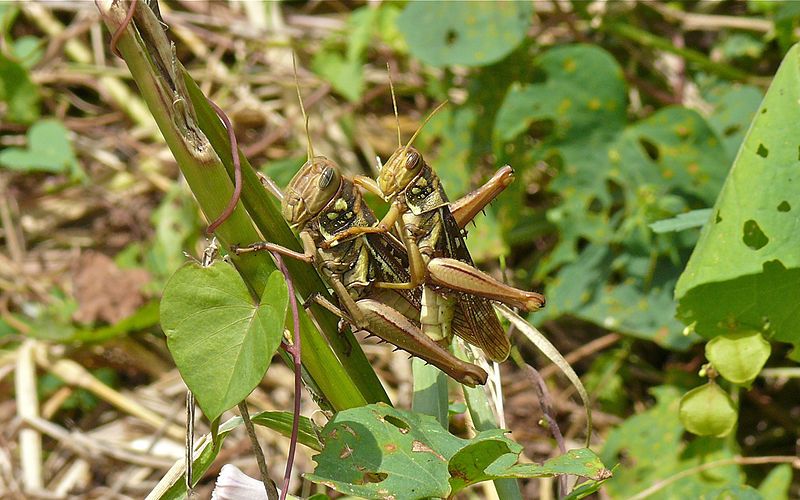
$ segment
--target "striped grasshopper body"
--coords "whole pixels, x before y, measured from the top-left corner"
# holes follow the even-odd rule
[[[314,263],[325,277],[338,298],[342,311],[323,299],[317,299],[321,304],[359,328],[377,336],[436,366],[451,377],[469,386],[485,383],[488,374],[480,367],[460,360],[420,330],[419,323],[421,302],[419,289],[405,288],[375,287],[376,283],[404,283],[410,280],[410,266],[404,246],[392,236],[384,232],[358,233],[358,228],[374,227],[378,220],[363,202],[359,191],[348,178],[342,176],[334,163],[322,157],[315,157],[303,166],[287,187],[282,202],[282,213],[292,226],[299,229],[305,252],[300,254],[270,243],[263,242],[237,249],[238,253],[260,250],[272,250]],[[483,194],[503,189],[505,185],[488,184],[464,198],[457,211],[466,223],[493,197]],[[350,230],[354,236],[339,237]]]
[[[464,241],[464,223],[456,209],[461,203],[450,203],[441,185],[440,179],[414,148],[407,144],[399,148],[382,168],[377,183],[367,178],[355,179],[360,185],[382,196],[393,204],[388,213],[372,231],[389,231],[395,224],[409,255],[409,267],[411,278],[407,283],[376,283],[377,287],[396,288],[423,285],[421,322],[423,331],[437,341],[448,342],[451,332],[483,350],[488,358],[498,362],[506,359],[510,351],[510,344],[494,312],[490,301],[494,300],[530,311],[534,311],[544,306],[545,300],[542,295],[510,287],[475,268]],[[494,178],[512,177],[511,167],[503,167]],[[442,318],[452,318],[451,329],[442,328]]]

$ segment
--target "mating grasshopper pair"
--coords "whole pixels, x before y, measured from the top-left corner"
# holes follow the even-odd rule
[[[408,254],[410,281],[402,283],[375,283],[376,287],[394,289],[413,289],[422,285],[422,308],[421,321],[423,332],[435,340],[445,343],[455,334],[472,344],[481,347],[488,358],[498,362],[506,359],[510,350],[510,345],[489,301],[494,300],[529,311],[536,311],[545,305],[545,299],[541,294],[516,289],[494,279],[475,268],[464,239],[464,226],[478,213],[467,209],[483,209],[500,191],[494,192],[491,199],[476,198],[481,190],[471,193],[455,204],[450,203],[436,174],[416,149],[410,147],[419,129],[404,147],[402,143],[381,169],[377,183],[370,178],[355,177],[355,183],[391,202],[390,210],[379,224],[368,227],[355,227],[337,234],[329,245],[362,234],[386,234],[396,227]],[[506,178],[511,182],[512,170],[507,166],[499,170],[495,178]],[[453,207],[465,207],[464,215]]]
[[[343,176],[333,162],[314,154],[309,140],[309,158],[288,185],[282,200],[282,212],[287,221],[299,231],[305,252],[301,254],[267,242],[256,243],[235,251],[271,250],[314,263],[333,289],[344,311],[317,296],[317,301],[355,326],[379,337],[436,366],[453,378],[469,386],[486,383],[487,373],[479,367],[456,358],[445,348],[453,333],[484,349],[489,358],[499,361],[507,358],[510,346],[488,300],[498,300],[530,310],[538,309],[545,301],[541,295],[512,288],[475,269],[463,239],[463,227],[513,180],[513,170],[505,166],[485,185],[452,204],[448,202],[438,178],[410,145],[401,146],[382,170],[378,183],[362,177],[357,183],[393,201],[390,211],[380,224],[370,209],[363,203],[360,191],[349,178]],[[402,243],[389,232],[396,223]]]

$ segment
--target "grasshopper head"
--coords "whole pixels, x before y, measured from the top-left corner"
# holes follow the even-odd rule
[[[410,146],[406,146],[398,149],[387,161],[381,170],[378,180],[378,184],[386,199],[390,200],[405,189],[419,174],[425,162],[420,153],[414,148]]]
[[[313,218],[317,216],[336,195],[341,185],[341,175],[336,164],[323,156],[316,156],[304,164],[286,187],[283,200],[281,204],[282,214],[292,227],[301,227]]]

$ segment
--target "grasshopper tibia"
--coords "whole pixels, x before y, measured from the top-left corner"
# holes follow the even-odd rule
[[[368,330],[375,335],[421,359],[434,365],[443,371],[452,378],[471,387],[480,384],[485,384],[488,377],[487,373],[476,365],[460,360],[423,333],[407,318],[394,309],[387,307],[380,302],[370,299],[363,299],[358,301],[358,307],[363,313],[369,325]]]

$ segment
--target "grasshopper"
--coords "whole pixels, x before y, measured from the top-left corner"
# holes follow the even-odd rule
[[[391,203],[389,211],[379,224],[368,228],[356,228],[340,233],[337,238],[345,239],[361,233],[388,232],[395,227],[408,253],[410,281],[404,282],[380,282],[373,285],[379,288],[396,289],[422,287],[422,310],[420,319],[423,332],[438,342],[449,342],[451,335],[455,334],[472,344],[482,348],[487,357],[495,361],[505,360],[510,352],[510,344],[489,302],[493,300],[534,312],[545,305],[545,299],[541,294],[515,289],[476,269],[464,241],[464,217],[455,210],[459,205],[450,203],[443,189],[439,178],[417,150],[410,145],[427,121],[446,103],[442,103],[424,122],[404,146],[398,139],[399,147],[382,167],[377,181],[364,177],[355,178],[356,183]],[[503,167],[496,176],[511,167]]]
[[[421,331],[415,322],[420,318],[420,292],[410,288],[381,288],[373,286],[376,282],[401,283],[410,281],[409,263],[404,246],[388,233],[368,233],[338,240],[336,245],[328,245],[339,234],[351,228],[372,227],[378,222],[371,210],[363,203],[361,193],[349,178],[343,176],[333,162],[318,155],[304,164],[287,186],[281,202],[283,216],[299,233],[305,252],[299,253],[268,242],[260,242],[234,249],[238,253],[263,250],[270,250],[315,264],[335,293],[343,310],[319,297],[314,297],[319,303],[358,328],[366,331],[436,366],[451,377],[469,386],[485,383],[488,374],[480,367],[460,360]],[[465,223],[508,184],[507,171],[456,203],[454,211]]]

